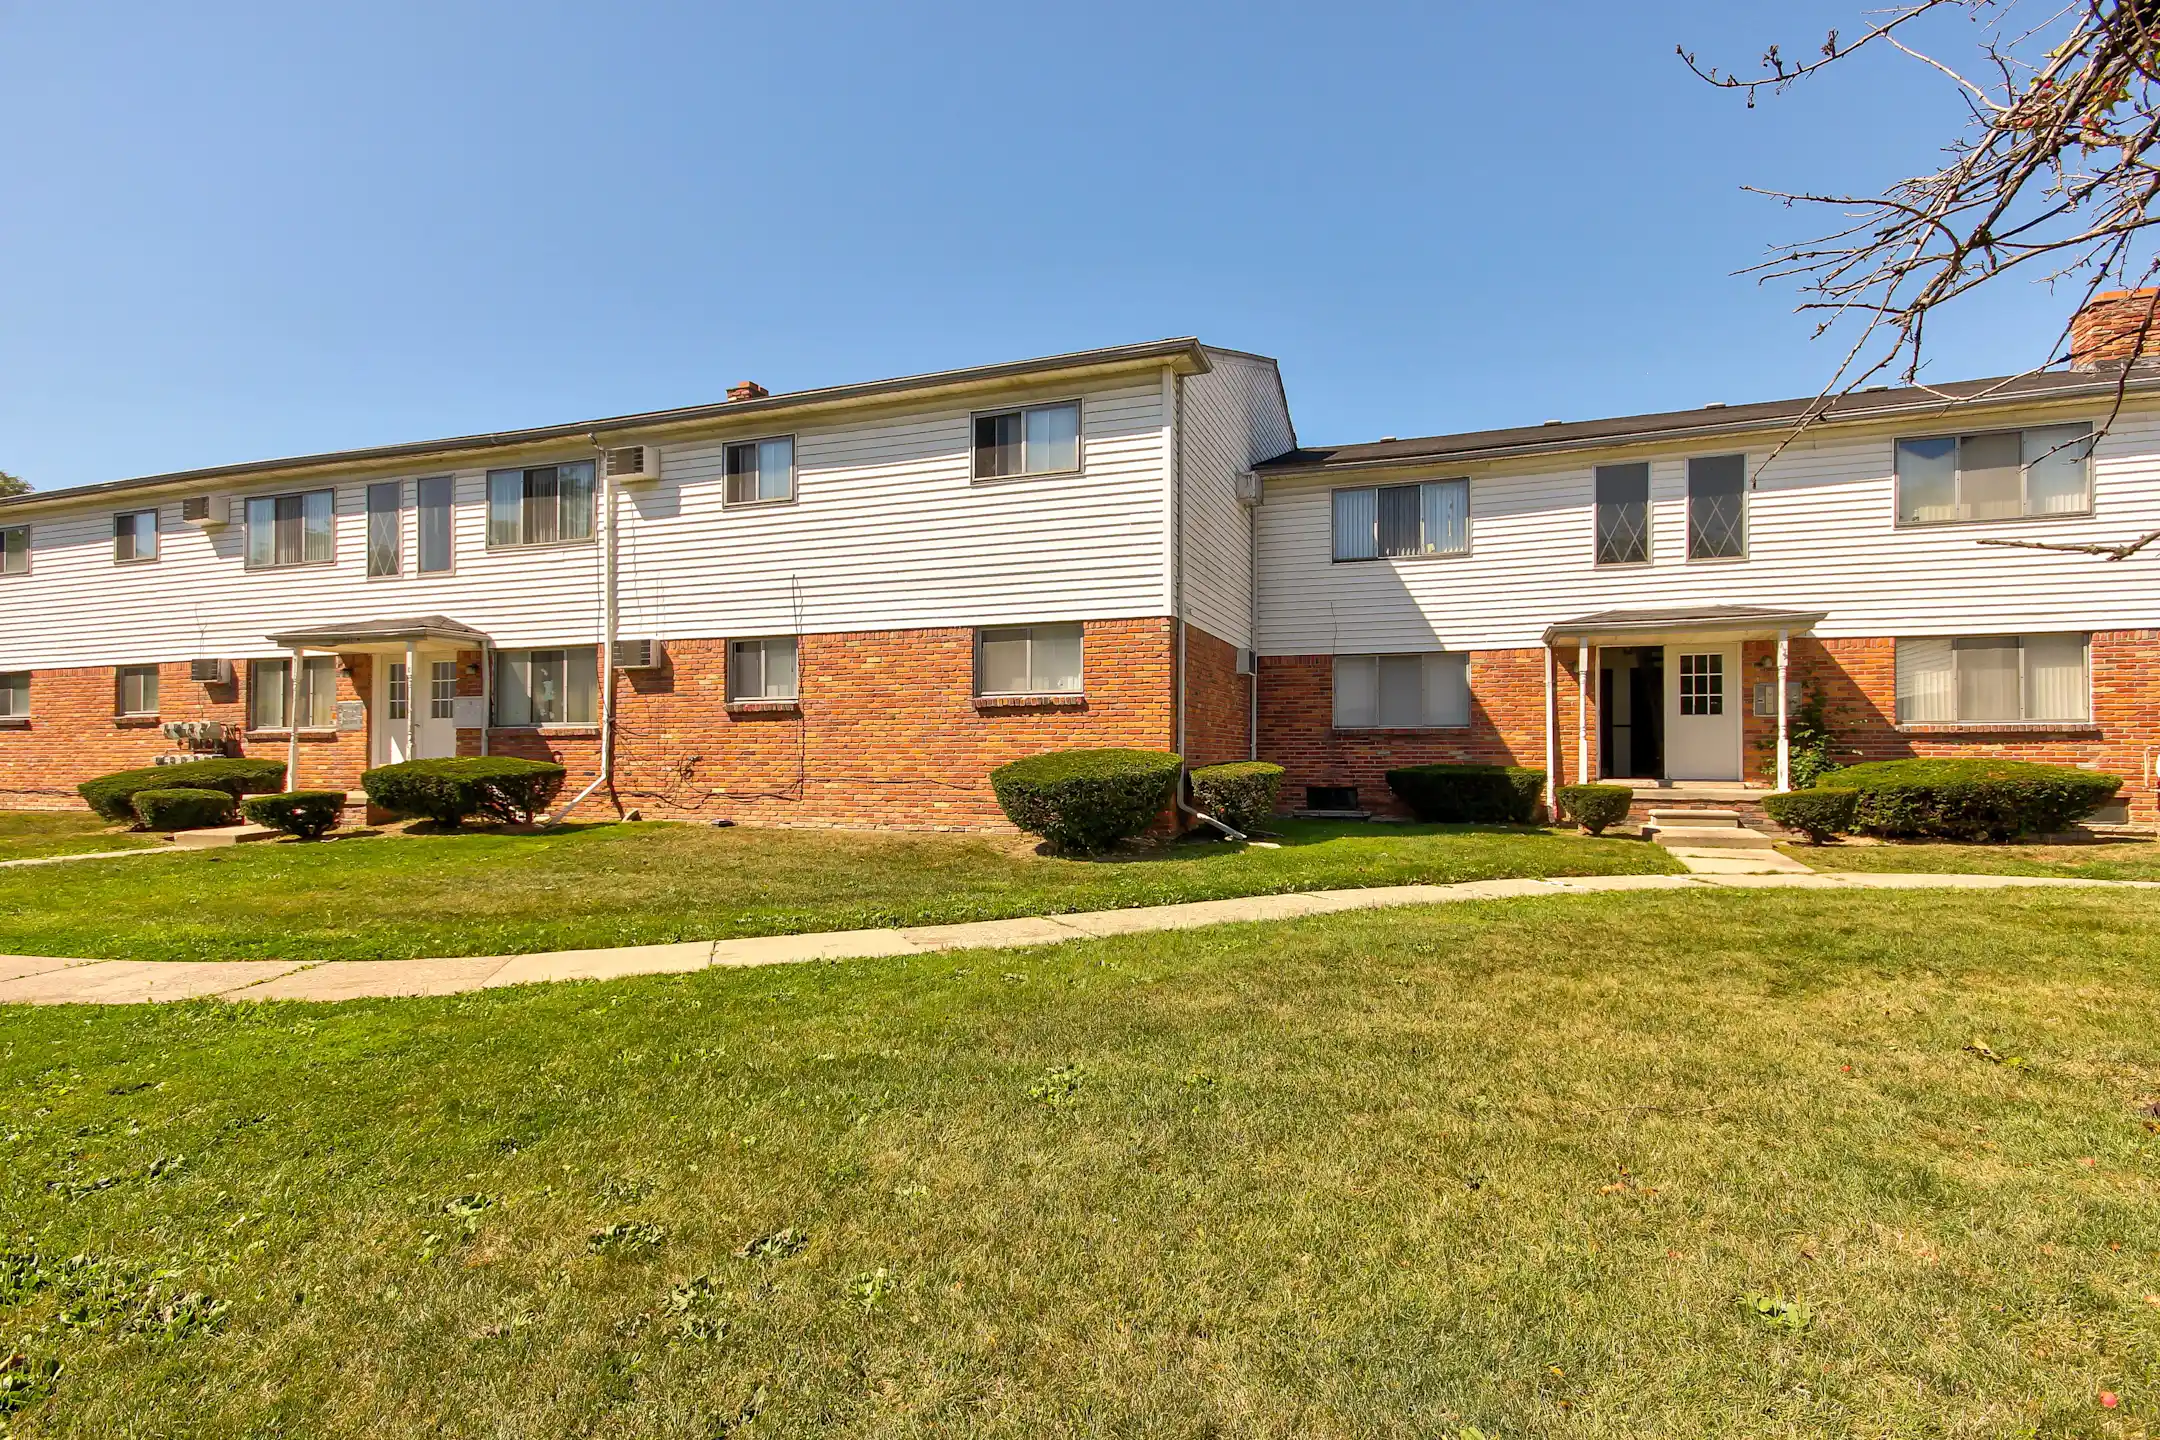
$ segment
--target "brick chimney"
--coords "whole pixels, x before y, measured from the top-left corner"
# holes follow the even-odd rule
[[[2142,362],[2160,360],[2160,319],[2155,318],[2156,307],[2160,307],[2160,289],[2148,288],[2097,293],[2073,318],[2071,326],[2071,365],[2077,369],[2093,369],[2130,360],[2134,355]],[[2146,332],[2140,345],[2141,328]]]
[[[770,392],[762,385],[756,382],[746,380],[733,385],[727,393],[728,402],[740,402],[768,397]]]

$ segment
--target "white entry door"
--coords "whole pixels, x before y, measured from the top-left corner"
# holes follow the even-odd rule
[[[1741,773],[1740,653],[1738,646],[1688,645],[1665,646],[1665,771],[1669,780],[1738,781]]]
[[[374,764],[389,764],[415,758],[445,758],[456,754],[456,737],[453,708],[457,682],[455,661],[422,657],[418,660],[418,686],[410,685],[405,660],[383,657],[378,665],[374,706],[375,726]],[[416,743],[408,754],[408,733]],[[408,712],[413,715],[409,733]]]

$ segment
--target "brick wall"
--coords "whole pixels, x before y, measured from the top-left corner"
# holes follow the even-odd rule
[[[1252,677],[1236,673],[1237,648],[1188,623],[1185,630],[1186,686],[1186,729],[1185,758],[1193,767],[1249,759],[1251,727],[1250,701]]]

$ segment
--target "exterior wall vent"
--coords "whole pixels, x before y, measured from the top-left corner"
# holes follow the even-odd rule
[[[1236,663],[1235,674],[1242,676],[1249,676],[1255,673],[1255,652],[1249,648],[1239,648],[1236,652]]]

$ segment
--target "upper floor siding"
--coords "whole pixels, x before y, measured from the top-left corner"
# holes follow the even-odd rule
[[[2160,527],[2160,407],[2127,408],[2094,448],[2091,515],[1900,527],[1896,517],[1895,454],[1899,437],[2106,419],[2105,403],[1872,431],[1819,430],[1773,455],[1778,436],[1450,468],[1398,471],[1376,479],[1351,475],[1270,477],[1258,514],[1260,650],[1276,655],[1533,646],[1556,621],[1608,610],[1733,604],[1821,610],[1820,637],[1846,637],[2160,627],[2160,557],[2112,563],[2093,557],[1981,545],[1981,539],[2119,543]],[[1345,562],[1332,560],[1331,496],[1337,488],[1469,476],[1467,553]],[[1688,458],[1736,453],[1746,446],[1745,553],[1733,558],[1688,558]],[[1650,559],[1642,564],[1596,564],[1595,467],[1617,459],[1650,462]]]
[[[1182,558],[1179,585],[1182,613],[1189,622],[1237,648],[1252,646],[1252,510],[1239,499],[1240,479],[1256,464],[1294,448],[1295,438],[1277,369],[1272,360],[1210,348],[1211,371],[1183,379],[1178,426]]]

